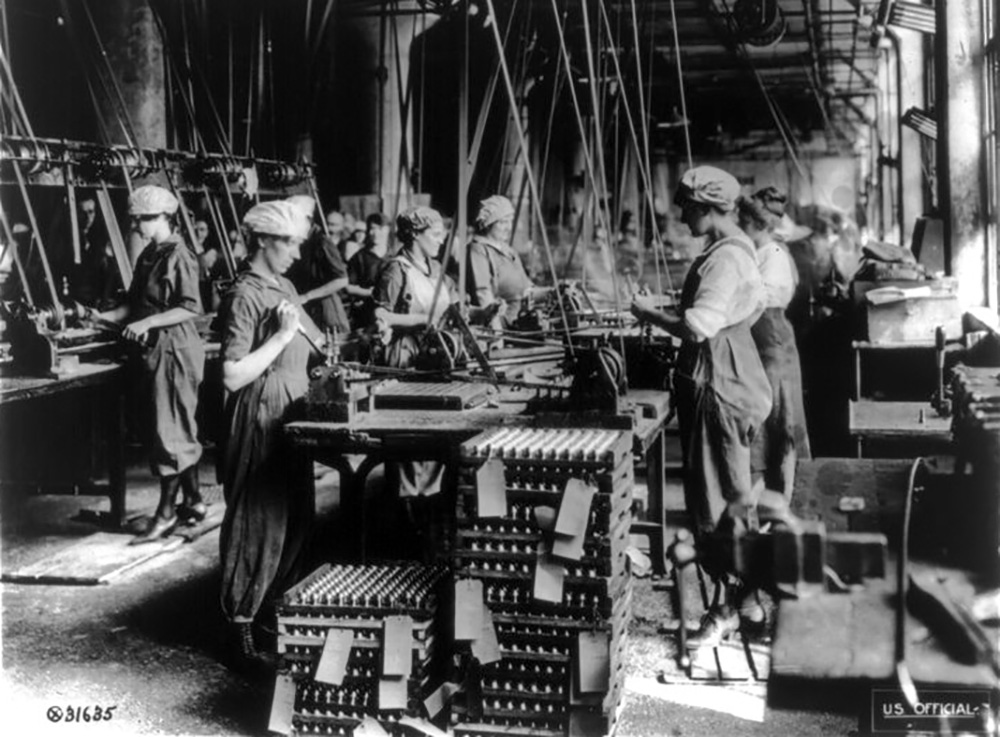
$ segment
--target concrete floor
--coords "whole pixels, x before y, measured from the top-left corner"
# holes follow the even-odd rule
[[[54,586],[7,584],[2,585],[2,723],[32,734],[72,734],[265,735],[272,684],[246,678],[224,666],[225,630],[218,604],[218,530],[171,552],[164,553],[103,586]],[[626,737],[745,735],[787,737],[848,734],[857,726],[850,704],[844,712],[829,708],[776,708],[767,704],[765,683],[749,681],[713,685],[688,681],[673,666],[671,641],[656,633],[659,625],[670,616],[668,596],[646,579],[637,581],[635,621],[630,639],[629,675],[618,735]],[[94,498],[44,496],[3,501],[2,565],[8,571],[51,554],[94,531],[93,526],[71,520],[79,509],[103,504]],[[332,475],[319,485],[316,560],[321,560],[338,537],[337,490]],[[138,463],[130,472],[129,511],[150,511],[156,504],[155,486]],[[53,723],[46,717],[51,707],[115,708],[110,719],[95,723]],[[793,691],[784,693],[785,702],[802,703]]]

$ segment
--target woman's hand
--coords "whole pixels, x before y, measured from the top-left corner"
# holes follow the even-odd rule
[[[300,316],[299,309],[288,300],[282,300],[276,309],[276,313],[279,323],[278,333],[290,341],[298,331],[300,327]]]
[[[147,319],[143,319],[126,325],[121,334],[128,339],[140,343],[145,343],[147,335],[152,326],[151,326]]]
[[[634,297],[630,308],[633,315],[640,320],[647,320],[649,317],[657,312],[652,299],[648,296],[640,295]]]

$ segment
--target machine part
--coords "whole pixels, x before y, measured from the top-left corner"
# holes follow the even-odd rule
[[[996,675],[1000,677],[1000,663],[995,642],[983,629],[969,608],[955,600],[940,582],[931,575],[920,575],[910,574],[907,604],[914,613],[929,625],[933,634],[941,641],[947,651],[958,661],[967,664],[983,663],[989,665]]]
[[[498,382],[498,377],[485,354],[473,335],[457,304],[452,304],[447,308],[446,315],[452,324],[458,331],[467,350],[472,356],[485,376],[494,383]]]
[[[624,361],[619,353],[612,348],[607,341],[604,341],[592,350],[578,350],[571,364],[573,377],[569,400],[571,405],[575,411],[597,411],[615,414],[621,412],[620,400],[626,389]]]
[[[398,382],[392,381],[374,388],[371,393],[373,409],[463,410],[479,406],[486,402],[491,393],[490,387],[482,384],[471,384],[459,382]]]
[[[413,362],[415,369],[422,371],[434,371],[446,374],[464,366],[468,360],[461,341],[452,333],[434,328],[429,326],[422,336],[418,353]]]
[[[923,458],[916,458],[910,470],[905,500],[902,535],[897,572],[897,593],[895,627],[895,672],[901,690],[911,708],[915,708],[919,701],[918,693],[906,665],[906,617],[907,593],[910,580],[909,573],[909,540],[913,501],[917,488],[916,484],[918,471],[924,464]]]

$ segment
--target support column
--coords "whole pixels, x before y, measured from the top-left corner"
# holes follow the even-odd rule
[[[898,157],[901,170],[900,179],[902,190],[901,232],[902,236],[900,245],[909,246],[912,241],[913,230],[916,219],[925,213],[922,138],[920,134],[906,126],[902,126]],[[904,112],[913,106],[926,111],[923,35],[914,31],[899,30],[898,34],[899,40],[899,59],[901,75],[901,83],[899,93],[901,97],[901,107]]]
[[[410,73],[410,52],[416,24],[422,23],[416,2],[403,2],[393,7],[405,12],[394,16],[390,9],[383,15],[344,18],[342,34],[351,37],[349,59],[341,57],[339,67],[352,69],[360,77],[353,88],[356,94],[350,97],[349,104],[361,108],[358,118],[369,122],[372,126],[354,126],[351,131],[353,155],[361,159],[357,166],[354,185],[357,194],[379,194],[382,210],[391,216],[409,205],[413,193],[408,169],[401,172],[403,146],[405,142],[408,153],[406,161],[411,166],[413,161],[412,136],[412,113],[403,121],[403,105]]]
[[[137,3],[132,0],[107,0],[90,4],[98,30],[120,89],[126,110],[139,147],[166,148],[166,100],[163,44],[151,9],[146,3]],[[109,121],[116,120],[121,108],[113,92],[111,96],[102,96],[101,103],[105,118]],[[127,144],[127,139],[119,126],[109,126],[114,143]]]
[[[981,8],[979,2],[937,2],[936,61],[937,87],[939,200],[943,218],[948,270],[959,281],[959,298],[964,307],[986,304],[986,269],[985,200],[986,184],[982,151],[983,113],[981,101],[983,48]]]

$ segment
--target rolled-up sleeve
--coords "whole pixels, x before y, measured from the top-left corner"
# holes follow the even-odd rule
[[[195,256],[184,246],[179,246],[175,251],[168,277],[172,287],[169,308],[179,307],[196,314],[203,314],[203,309],[200,295],[199,276],[199,265]]]
[[[221,321],[221,353],[224,361],[237,361],[243,358],[252,351],[257,325],[262,316],[259,309],[248,295],[237,292],[229,297],[224,303],[220,311]]]
[[[765,307],[787,307],[793,297],[796,285],[796,280],[791,257],[781,246],[771,243],[758,250],[757,259],[763,285]]]
[[[684,320],[699,341],[712,338],[723,329],[748,319],[761,309],[763,297],[762,281],[755,260],[738,246],[725,245],[718,248],[701,266],[699,286],[692,304],[684,313]]]
[[[487,249],[488,247],[474,241],[469,245],[468,267],[468,284],[467,289],[473,306],[487,306],[495,302],[495,297],[492,282],[492,267]]]
[[[396,313],[396,307],[399,303],[405,287],[405,278],[402,265],[392,260],[380,272],[376,281],[372,297],[376,305]]]

